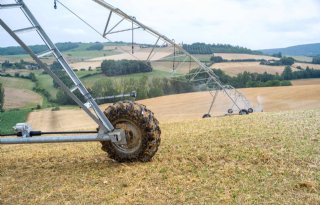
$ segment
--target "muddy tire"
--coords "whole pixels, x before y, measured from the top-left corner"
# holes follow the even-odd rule
[[[209,114],[204,114],[202,118],[204,119],[207,118],[211,118],[211,115]]]
[[[104,113],[113,125],[116,128],[125,130],[127,142],[127,145],[120,145],[113,143],[110,141],[101,142],[102,146],[102,150],[108,153],[109,157],[117,161],[122,162],[130,162],[137,161],[146,162],[150,161],[157,151],[161,141],[160,137],[161,133],[158,120],[154,116],[154,114],[143,105],[138,104],[130,101],[126,101],[124,102],[119,102],[107,108]]]
[[[253,113],[254,112],[253,108],[249,108],[248,111],[248,113]]]
[[[241,111],[240,109],[239,115],[248,115],[249,114],[247,110],[246,109],[242,109]]]

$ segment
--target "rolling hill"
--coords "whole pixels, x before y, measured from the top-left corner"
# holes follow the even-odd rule
[[[318,94],[320,91],[320,84],[308,84],[308,80],[303,86],[301,81],[297,86],[262,88],[258,88],[240,89],[253,104],[254,107],[260,105],[265,112],[278,112],[282,111],[320,109],[320,97]],[[140,103],[145,105],[154,112],[160,123],[177,122],[187,120],[194,120],[199,119],[208,111],[212,98],[208,92],[198,92],[196,93],[191,93],[166,96],[138,101]],[[28,118],[28,123],[30,123],[35,130],[51,131],[60,130],[74,131],[75,130],[93,130],[96,128],[96,124],[80,109],[63,109],[59,111],[42,110],[31,113]],[[213,115],[218,116],[224,115],[231,105],[229,100],[223,94],[219,94],[215,105],[213,109]],[[102,105],[101,107],[104,109],[109,105]]]
[[[313,44],[309,44],[293,46],[285,48],[266,49],[259,50],[262,52],[262,53],[270,55],[281,52],[283,55],[290,56],[316,56],[320,55],[320,43],[315,43]]]

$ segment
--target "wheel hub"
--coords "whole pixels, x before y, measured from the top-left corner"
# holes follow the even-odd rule
[[[113,144],[116,148],[122,152],[127,153],[132,153],[136,151],[140,146],[142,142],[142,134],[139,128],[133,121],[125,119],[121,119],[116,122],[116,128],[118,129],[122,129],[126,132],[125,133],[127,144],[125,145],[121,145]]]

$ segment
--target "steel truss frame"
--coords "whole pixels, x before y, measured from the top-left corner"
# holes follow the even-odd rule
[[[190,64],[192,62],[196,63],[199,67],[198,71],[192,76],[190,76],[189,81],[191,82],[196,81],[195,78],[200,74],[205,72],[208,76],[206,85],[207,84],[212,81],[216,86],[215,90],[209,92],[220,91],[228,97],[232,103],[232,105],[228,112],[230,113],[231,109],[233,114],[233,112],[238,112],[252,110],[252,106],[249,100],[239,91],[230,85],[225,85],[221,82],[216,74],[207,66],[187,51],[173,40],[160,33],[152,28],[145,25],[139,21],[134,17],[127,14],[121,10],[112,6],[103,0],[91,0],[109,10],[109,13],[105,28],[102,37],[108,39],[107,36],[112,34],[129,31],[132,31],[132,43],[133,41],[133,34],[134,30],[141,29],[148,32],[157,38],[148,56],[147,61],[150,61],[151,56],[155,54],[155,49],[158,45],[158,42],[161,40],[166,43],[171,45],[174,47],[173,74],[177,70],[181,64],[185,62],[189,59]],[[126,20],[132,23],[132,28],[113,31],[125,20]],[[110,24],[111,19],[114,14],[120,16],[121,20],[119,21],[108,31],[107,30]],[[180,56],[185,56],[184,60],[180,61],[178,65],[175,65],[176,53],[178,49],[180,52]],[[209,114],[211,113],[212,109],[217,97],[216,95],[212,95],[212,100],[211,104],[209,108]]]
[[[43,69],[44,69],[71,98],[99,125],[100,131],[97,136],[71,137],[53,137],[45,139],[41,138],[28,139],[29,135],[27,131],[32,129],[28,126],[24,125],[18,128],[25,127],[17,130],[25,133],[21,139],[0,139],[0,144],[25,143],[67,142],[82,141],[105,141],[110,140],[114,142],[125,144],[125,137],[122,130],[115,130],[110,122],[101,110],[95,100],[81,82],[57,48],[50,39],[36,19],[23,1],[24,0],[15,0],[16,4],[8,4],[4,5],[0,4],[0,9],[20,8],[23,13],[30,23],[31,27],[22,28],[14,31],[0,18],[0,24],[39,65]],[[174,67],[173,72],[179,68],[180,64],[187,60],[195,62],[199,67],[198,71],[194,75],[190,77],[189,81],[194,81],[199,74],[204,72],[208,74],[207,83],[212,82],[218,87],[210,92],[213,98],[209,111],[210,113],[215,102],[218,90],[222,92],[233,102],[232,110],[242,111],[243,109],[248,110],[252,106],[245,96],[233,87],[229,85],[222,84],[218,77],[212,70],[195,57],[182,48],[179,44],[151,28],[143,24],[134,17],[128,15],[119,9],[114,7],[102,0],[92,0],[110,11],[104,30],[101,36],[107,39],[108,35],[114,34],[127,31],[132,31],[132,54],[134,45],[134,30],[142,29],[157,37],[157,39],[148,57],[147,62],[156,54],[155,49],[158,45],[158,43],[161,39],[165,44],[171,44],[174,48]],[[17,34],[29,31],[36,31],[47,47],[48,51],[36,54],[21,40]],[[41,58],[49,55],[53,55],[63,68],[75,86],[69,88],[42,62]],[[109,24],[113,14],[119,15],[122,19],[109,30]],[[114,30],[125,20],[131,22],[132,26],[130,29]],[[179,50],[186,58],[175,67],[176,50]],[[77,89],[87,102],[82,102],[74,93]],[[54,0],[57,2],[62,3],[58,0]]]
[[[10,34],[23,49],[35,60],[38,65],[48,73],[63,90],[69,96],[99,125],[99,133],[96,135],[65,137],[41,137],[31,138],[30,134],[31,130],[31,126],[24,124],[17,124],[15,128],[23,137],[15,139],[11,138],[0,138],[0,144],[10,144],[33,143],[45,143],[68,142],[98,141],[110,141],[121,144],[126,144],[125,134],[123,130],[115,129],[99,107],[95,100],[88,91],[71,68],[61,53],[51,40],[23,1],[24,0],[15,0],[16,4],[5,4],[7,5],[0,4],[0,9],[20,8],[24,15],[32,26],[16,30],[13,30],[0,18],[0,24],[8,34]],[[39,36],[47,47],[48,51],[39,54],[35,54],[28,45],[25,44],[18,35],[20,32],[36,31]],[[62,67],[72,81],[74,85],[71,89],[64,84],[46,64],[42,62],[41,58],[52,54]],[[80,100],[74,93],[77,89],[87,102],[85,103]]]

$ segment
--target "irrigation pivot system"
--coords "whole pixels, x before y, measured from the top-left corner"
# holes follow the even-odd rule
[[[15,4],[0,5],[0,9],[13,9],[20,8],[23,13],[30,23],[28,27],[16,30],[13,30],[0,18],[0,24],[16,41],[38,64],[41,68],[45,70],[74,101],[96,122],[99,127],[98,131],[90,135],[86,132],[65,133],[61,132],[43,133],[40,131],[32,131],[32,127],[25,123],[19,123],[14,128],[19,138],[0,138],[0,144],[16,144],[39,143],[83,142],[94,141],[98,141],[102,143],[102,149],[108,153],[110,157],[118,161],[149,161],[156,153],[160,144],[160,136],[161,132],[157,121],[152,112],[142,105],[128,101],[117,103],[109,107],[103,112],[99,107],[95,100],[88,91],[66,61],[60,52],[48,36],[26,5],[23,0],[16,0]],[[35,54],[22,40],[18,35],[20,32],[35,31],[40,37],[48,48],[45,53]],[[40,59],[43,57],[53,55],[62,67],[74,84],[71,88],[67,87],[63,81],[57,77],[53,71]],[[78,136],[63,136],[35,137],[44,134],[78,134]],[[87,102],[83,102],[73,93],[78,90]]]
[[[40,67],[46,71],[63,90],[69,96],[97,123],[98,127],[97,131],[89,132],[50,132],[32,131],[32,129],[27,123],[19,123],[14,128],[18,138],[0,138],[0,144],[48,143],[97,141],[102,143],[102,149],[108,153],[110,157],[118,161],[148,161],[154,156],[157,151],[161,141],[159,124],[153,113],[144,106],[130,101],[119,102],[109,107],[103,112],[99,107],[96,101],[87,90],[55,45],[51,40],[27,6],[23,0],[15,0],[15,3],[9,4],[0,4],[0,9],[20,9],[30,24],[22,29],[13,30],[0,18],[0,24],[12,37],[37,63]],[[209,117],[216,102],[219,93],[222,93],[231,102],[230,106],[226,111],[230,114],[234,113],[245,114],[253,112],[252,106],[245,96],[233,87],[222,83],[212,69],[185,50],[182,45],[140,22],[135,18],[116,8],[102,0],[91,0],[109,11],[105,25],[101,32],[73,11],[59,0],[54,0],[54,8],[56,9],[58,3],[105,39],[110,40],[109,36],[124,33],[129,33],[132,39],[132,44],[130,49],[124,51],[136,58],[135,53],[136,44],[134,41],[139,32],[145,33],[150,36],[151,43],[145,44],[140,44],[140,47],[146,47],[147,54],[143,60],[149,65],[152,63],[158,63],[159,59],[154,60],[163,47],[173,53],[165,57],[166,63],[171,62],[171,71],[173,80],[182,81],[186,81],[198,86],[205,85],[212,97],[212,99],[209,110],[203,117]],[[48,48],[46,52],[36,54],[30,48],[18,35],[25,32],[35,32]],[[73,83],[73,87],[68,87],[41,59],[52,55],[61,66]],[[189,72],[180,72],[181,68],[186,66],[185,64],[189,65]],[[85,101],[84,102],[75,95],[75,92],[79,92]],[[52,136],[50,135],[62,134],[62,136]],[[75,134],[75,136],[67,136],[66,134]],[[123,27],[123,25],[130,25],[130,27]],[[135,96],[135,92],[128,96]],[[49,135],[51,136],[39,136],[41,135]]]

